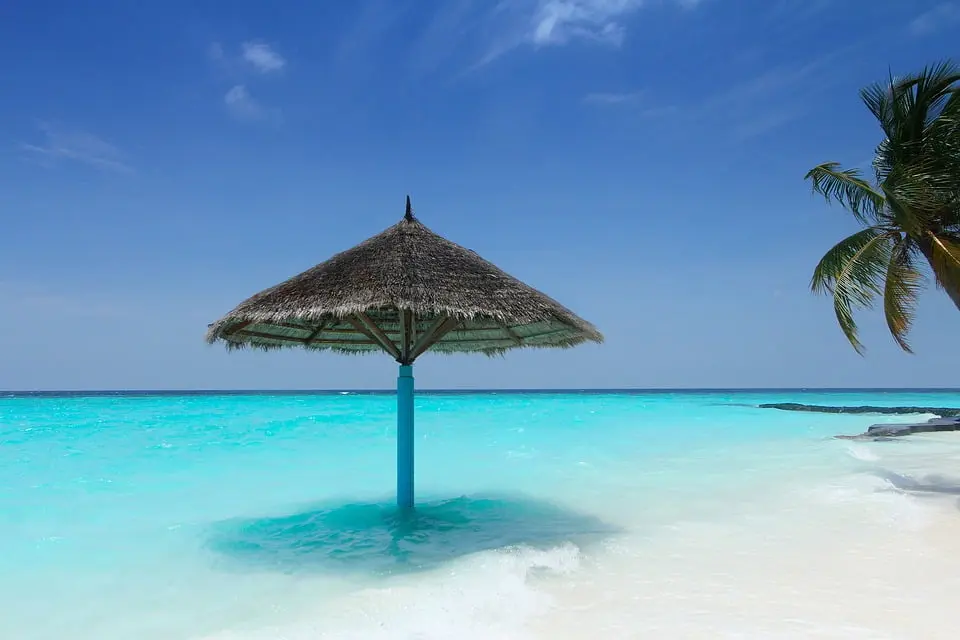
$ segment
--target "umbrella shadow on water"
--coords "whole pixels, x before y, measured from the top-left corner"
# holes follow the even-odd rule
[[[427,570],[469,554],[519,545],[543,549],[569,542],[583,547],[616,533],[620,530],[592,516],[526,497],[463,497],[419,504],[414,512],[405,512],[388,503],[369,503],[326,505],[284,516],[229,520],[215,524],[207,542],[208,548],[238,568],[286,572],[324,571],[387,574]]]

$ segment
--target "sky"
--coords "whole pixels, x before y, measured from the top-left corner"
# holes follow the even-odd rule
[[[386,355],[348,356],[297,352],[230,352],[204,343],[205,327],[245,298],[377,233],[401,219],[407,193],[423,223],[560,301],[602,330],[606,342],[570,350],[522,350],[501,357],[425,355],[415,369],[420,388],[960,387],[957,310],[935,289],[923,297],[913,335],[914,356],[899,352],[877,311],[860,313],[866,356],[857,355],[839,332],[829,300],[809,293],[810,274],[822,253],[857,227],[849,215],[813,196],[803,177],[808,168],[827,160],[867,168],[881,133],[857,96],[860,87],[955,54],[960,2],[880,0],[358,0],[351,2],[166,2],[10,0],[0,10],[0,389],[144,389],[391,388],[396,366]]]

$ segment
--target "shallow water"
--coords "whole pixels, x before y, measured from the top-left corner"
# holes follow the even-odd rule
[[[712,393],[494,394],[417,396],[418,512],[406,517],[392,508],[395,400],[379,395],[282,395],[47,397],[0,397],[0,637],[101,639],[512,638],[660,637],[679,638],[954,638],[950,609],[960,589],[960,434],[920,435],[889,442],[849,442],[830,438],[880,422],[915,421],[921,416],[828,415],[756,409],[758,402],[960,406],[960,393]]]

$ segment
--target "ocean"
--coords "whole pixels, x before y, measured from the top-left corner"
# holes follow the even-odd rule
[[[926,434],[879,442],[837,440],[833,435],[859,433],[872,423],[923,421],[923,415],[835,415],[761,409],[759,403],[960,407],[960,392],[824,391],[584,392],[497,392],[419,393],[416,399],[417,511],[406,516],[394,510],[395,397],[372,393],[0,394],[0,638],[99,640],[515,639],[564,638],[944,639],[957,637],[953,607],[960,592],[960,433]]]

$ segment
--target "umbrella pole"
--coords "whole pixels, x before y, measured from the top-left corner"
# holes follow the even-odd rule
[[[398,507],[402,509],[412,509],[414,505],[414,379],[411,365],[400,365],[397,386],[398,418],[397,447],[397,499]]]

